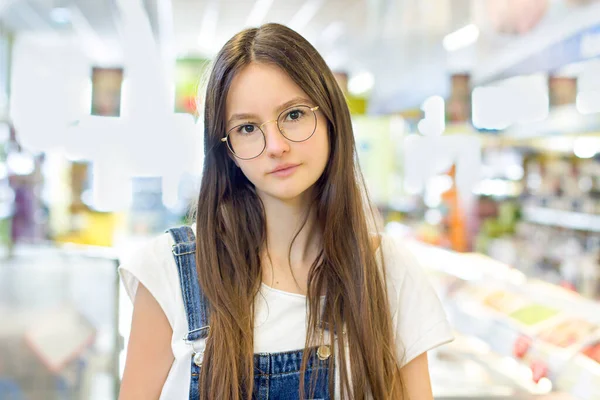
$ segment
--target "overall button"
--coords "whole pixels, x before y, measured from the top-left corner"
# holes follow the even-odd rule
[[[317,351],[318,358],[323,361],[328,359],[331,355],[331,350],[330,346],[326,345],[320,345]]]
[[[194,364],[201,368],[204,357],[204,351],[201,352],[193,354],[193,360]]]

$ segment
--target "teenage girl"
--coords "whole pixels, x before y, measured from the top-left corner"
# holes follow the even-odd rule
[[[245,399],[432,399],[426,351],[452,340],[452,333],[439,301],[419,265],[399,240],[377,233],[357,162],[351,117],[343,94],[322,57],[303,37],[285,26],[270,23],[259,28],[244,30],[229,40],[215,58],[205,95],[204,128],[205,160],[194,225],[169,230],[123,260],[119,273],[135,306],[120,400]]]

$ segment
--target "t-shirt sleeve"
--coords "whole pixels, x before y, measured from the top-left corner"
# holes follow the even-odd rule
[[[176,290],[179,284],[177,269],[171,250],[171,244],[172,240],[168,234],[163,234],[121,254],[121,262],[118,270],[121,280],[129,298],[133,302],[140,283],[151,293],[161,307],[172,327],[174,327],[176,311]]]
[[[404,366],[420,355],[437,347],[450,342],[454,339],[453,332],[441,303],[422,266],[408,248],[400,239],[392,239],[392,249],[388,250],[394,255],[386,263],[393,263],[386,268],[393,270],[391,275],[396,292],[395,318],[394,318],[400,356]]]

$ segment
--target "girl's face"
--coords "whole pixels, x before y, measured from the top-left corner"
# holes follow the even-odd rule
[[[258,194],[262,197],[266,196],[285,201],[294,200],[307,193],[323,173],[329,158],[330,149],[328,135],[327,120],[317,108],[320,104],[315,104],[300,87],[296,85],[286,73],[277,66],[260,63],[251,63],[234,77],[226,101],[226,128],[228,133],[228,143],[241,158],[232,156],[243,173],[256,188]]]

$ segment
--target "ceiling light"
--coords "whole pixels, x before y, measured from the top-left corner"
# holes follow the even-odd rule
[[[450,52],[455,51],[473,44],[477,41],[480,32],[476,25],[470,24],[462,28],[445,36],[443,40],[443,45],[446,50]]]
[[[50,16],[53,22],[63,25],[63,24],[67,24],[71,22],[71,12],[68,8],[60,7],[55,7],[57,8],[53,8],[50,12]]]
[[[579,158],[591,158],[595,156],[600,150],[600,139],[593,137],[579,137],[574,140],[573,148],[574,154]]]
[[[348,84],[348,88],[349,92],[355,95],[360,95],[365,93],[372,89],[374,85],[374,78],[372,73],[366,72],[362,72],[350,78]]]

